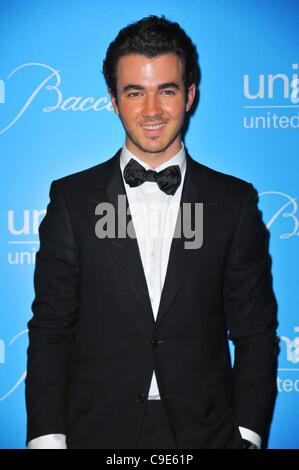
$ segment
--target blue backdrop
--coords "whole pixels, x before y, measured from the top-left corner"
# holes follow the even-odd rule
[[[155,8],[152,1],[116,0],[109,2],[94,0],[0,0],[0,144],[2,172],[0,191],[1,231],[0,254],[1,260],[0,377],[0,448],[22,448],[25,444],[25,413],[24,386],[27,340],[26,325],[31,316],[31,303],[33,299],[33,275],[35,254],[38,249],[38,226],[45,212],[51,180],[94,165],[109,158],[123,144],[124,134],[120,123],[112,111],[101,70],[102,61],[109,43],[123,25],[149,14],[164,14],[184,27],[197,45],[202,69],[201,99],[186,136],[186,145],[193,158],[206,165],[252,182],[260,194],[260,207],[271,234],[271,253],[273,260],[274,286],[279,306],[279,333],[281,340],[278,380],[278,396],[269,443],[269,448],[299,448],[299,329],[298,306],[298,149],[299,105],[298,87],[299,39],[298,31],[299,5],[298,0],[184,0],[160,0]]]

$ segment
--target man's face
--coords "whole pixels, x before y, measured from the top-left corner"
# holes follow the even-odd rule
[[[154,167],[159,165],[176,154],[181,149],[181,132],[186,112],[191,108],[195,95],[195,84],[191,85],[186,98],[183,77],[183,64],[176,54],[166,54],[152,58],[141,55],[128,55],[120,58],[117,65],[117,100],[111,95],[114,110],[120,117],[126,132],[126,147],[134,154]]]

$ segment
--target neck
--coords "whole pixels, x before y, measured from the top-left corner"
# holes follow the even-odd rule
[[[141,149],[126,139],[125,145],[128,150],[134,155],[154,169],[155,168],[166,162],[172,158],[179,153],[182,148],[181,140],[180,139],[172,144],[167,149],[160,152],[146,152]]]

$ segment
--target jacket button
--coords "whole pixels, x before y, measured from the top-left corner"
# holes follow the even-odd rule
[[[157,347],[159,345],[160,341],[157,339],[152,339],[151,343],[153,347]]]
[[[142,403],[144,403],[146,398],[145,394],[143,393],[138,393],[137,398],[137,400],[136,401],[141,404]]]

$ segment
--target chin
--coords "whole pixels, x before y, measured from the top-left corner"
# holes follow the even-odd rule
[[[171,141],[166,143],[155,141],[149,143],[147,142],[141,143],[140,148],[142,150],[145,152],[153,153],[157,153],[162,152],[168,149],[172,142]]]

